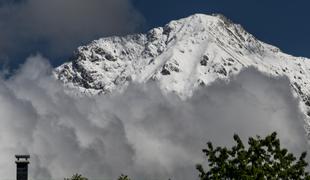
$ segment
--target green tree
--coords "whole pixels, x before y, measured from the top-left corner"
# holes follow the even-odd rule
[[[206,172],[201,164],[196,166],[199,173],[200,180],[219,179],[247,180],[258,179],[269,179],[273,180],[280,179],[289,179],[294,180],[305,179],[310,180],[309,174],[305,169],[308,165],[305,160],[306,152],[302,153],[298,160],[294,156],[291,152],[290,154],[287,149],[281,148],[280,141],[277,137],[276,131],[264,138],[257,136],[255,138],[251,137],[248,140],[248,147],[246,148],[238,135],[234,134],[234,141],[237,143],[230,149],[223,147],[218,147],[214,148],[211,142],[207,142],[207,148],[202,151],[207,156],[209,168]]]
[[[81,176],[83,175],[78,174],[74,174],[71,178],[64,178],[64,180],[88,180],[88,178]]]
[[[120,180],[131,180],[127,175],[123,175],[123,174],[117,179]]]

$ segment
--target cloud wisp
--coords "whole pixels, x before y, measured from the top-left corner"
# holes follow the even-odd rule
[[[122,173],[128,174],[134,179],[198,179],[194,164],[201,163],[204,159],[201,150],[209,140],[219,145],[231,145],[233,133],[238,133],[244,138],[258,134],[264,136],[274,131],[278,132],[284,146],[297,153],[307,149],[307,145],[303,125],[303,116],[298,107],[298,100],[292,95],[287,78],[274,79],[263,75],[252,69],[246,70],[229,82],[217,82],[208,87],[203,88],[195,92],[194,96],[184,101],[172,94],[162,94],[156,84],[151,83],[143,85],[130,85],[125,92],[111,96],[79,97],[68,95],[64,87],[51,77],[52,69],[47,60],[40,56],[34,56],[29,58],[20,70],[9,79],[0,81],[0,145],[0,176],[6,178],[12,178],[15,170],[13,160],[13,154],[29,152],[32,156],[30,169],[32,179],[61,179],[76,172],[83,173],[92,180],[107,179],[115,179]]]

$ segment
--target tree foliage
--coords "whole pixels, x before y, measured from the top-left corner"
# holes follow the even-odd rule
[[[117,179],[120,180],[131,180],[127,175],[123,175],[123,174]]]
[[[308,164],[305,160],[306,156],[306,152],[303,152],[298,159],[293,154],[288,152],[288,150],[280,147],[280,141],[277,137],[276,132],[263,138],[259,136],[249,138],[247,147],[246,148],[238,135],[233,136],[235,144],[232,148],[222,147],[218,147],[214,148],[213,144],[210,142],[207,143],[207,148],[202,150],[207,157],[208,161],[208,171],[206,171],[201,164],[197,165],[196,167],[199,172],[199,176],[200,180],[223,180],[221,179],[240,180],[266,179],[275,180],[279,179],[292,180],[310,180],[310,176],[306,169]],[[64,180],[89,180],[78,173],[69,178],[65,178]],[[126,175],[121,175],[117,180],[132,180]]]
[[[75,174],[70,178],[64,178],[64,180],[88,180],[88,178],[84,177],[80,174]],[[123,175],[123,174],[117,179],[120,180],[131,180],[127,175]]]
[[[298,160],[292,153],[289,153],[287,149],[281,148],[280,141],[277,137],[276,131],[264,138],[257,136],[256,138],[250,137],[248,140],[248,147],[245,147],[239,136],[235,134],[233,140],[237,143],[230,149],[223,147],[218,147],[214,148],[211,142],[207,142],[207,148],[202,151],[207,157],[209,166],[208,171],[205,171],[202,165],[197,165],[196,167],[199,172],[199,176],[201,180],[218,179],[242,179],[246,180],[255,179],[269,179],[273,180],[278,179],[305,179],[310,180],[309,173],[305,169],[308,164],[305,160],[306,152],[303,152]]]
[[[88,178],[84,177],[80,174],[75,174],[70,178],[64,178],[64,180],[88,180]]]

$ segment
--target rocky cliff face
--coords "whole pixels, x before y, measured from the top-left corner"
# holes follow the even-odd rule
[[[183,98],[190,96],[200,86],[207,86],[216,80],[221,79],[228,80],[242,70],[248,67],[253,67],[257,69],[261,72],[271,76],[286,76],[289,80],[291,84],[293,92],[300,97],[302,110],[304,111],[307,119],[310,117],[310,59],[300,57],[296,57],[283,53],[277,48],[257,40],[254,36],[245,31],[240,25],[234,24],[222,15],[207,15],[197,14],[183,19],[172,21],[163,27],[156,28],[151,30],[145,34],[139,34],[122,37],[110,37],[97,40],[88,45],[79,47],[76,52],[71,62],[66,63],[55,69],[55,76],[62,81],[69,87],[83,93],[91,95],[111,93],[115,91],[122,91],[130,82],[143,83],[152,80],[157,81],[159,85],[164,92],[174,92]]]

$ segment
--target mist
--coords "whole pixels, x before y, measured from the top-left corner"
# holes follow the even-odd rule
[[[304,115],[299,108],[299,100],[293,95],[287,78],[274,78],[266,76],[251,68],[244,71],[230,81],[218,81],[207,87],[203,87],[195,92],[193,96],[185,100],[181,99],[173,93],[163,93],[154,81],[146,84],[131,84],[124,92],[106,96],[80,97],[68,94],[66,88],[52,77],[52,68],[47,59],[39,55],[35,55],[28,58],[23,66],[10,78],[0,80],[0,176],[4,179],[12,179],[15,175],[14,154],[27,153],[31,155],[30,173],[31,179],[39,180],[52,179],[62,179],[78,172],[92,180],[107,179],[116,179],[121,174],[127,174],[133,179],[178,179],[183,180],[198,179],[198,173],[195,169],[195,164],[206,162],[201,150],[207,141],[212,141],[216,145],[222,145],[231,146],[233,142],[232,134],[237,133],[245,140],[250,136],[258,135],[263,136],[277,131],[281,140],[282,145],[297,154],[308,149],[304,127]]]

